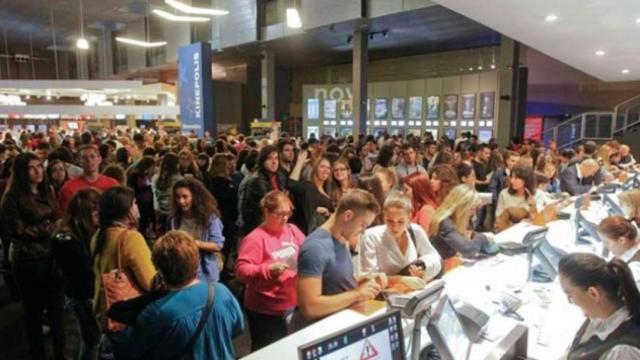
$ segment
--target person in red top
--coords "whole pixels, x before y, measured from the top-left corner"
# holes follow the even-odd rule
[[[72,198],[79,190],[90,187],[95,188],[101,192],[115,186],[119,185],[117,181],[107,176],[101,175],[99,171],[102,159],[98,150],[94,145],[87,144],[82,146],[77,150],[80,158],[80,165],[83,170],[83,174],[66,182],[59,192],[59,215],[62,216],[65,212]]]
[[[252,352],[268,345],[286,336],[286,327],[283,318],[284,313],[297,304],[296,286],[298,253],[305,237],[295,225],[287,223],[292,214],[293,206],[290,199],[285,193],[278,191],[271,191],[265,195],[261,202],[261,206],[264,217],[264,222],[245,237],[241,244],[235,267],[236,276],[242,282],[246,284],[244,302],[251,331]]]

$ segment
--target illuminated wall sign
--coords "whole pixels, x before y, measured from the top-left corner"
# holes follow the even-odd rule
[[[183,132],[189,132],[194,131],[198,137],[203,137],[205,131],[209,131],[212,136],[216,136],[215,127],[215,123],[213,111],[213,86],[211,68],[211,48],[208,43],[200,42],[178,48],[179,50],[179,83],[180,105],[180,114]]]

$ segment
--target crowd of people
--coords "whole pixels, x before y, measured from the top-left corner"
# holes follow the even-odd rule
[[[283,133],[276,141],[235,135],[202,138],[147,130],[104,130],[77,134],[51,128],[48,133],[1,134],[0,165],[2,268],[6,284],[23,306],[26,338],[32,359],[47,359],[43,328],[45,314],[56,360],[68,358],[64,316],[74,315],[81,338],[78,358],[170,359],[193,353],[199,359],[235,358],[233,339],[245,330],[245,317],[251,336],[251,351],[258,350],[323,317],[376,298],[390,276],[401,275],[429,281],[460,265],[461,259],[498,253],[492,235],[522,221],[545,221],[574,197],[590,193],[603,182],[622,181],[637,165],[628,145],[612,141],[599,145],[589,141],[574,148],[558,149],[555,144],[516,139],[506,147],[480,142],[472,133],[456,139],[408,136],[311,137],[305,141]],[[578,254],[567,257],[560,265],[561,285],[573,302],[584,310],[588,319],[570,350],[606,354],[640,353],[638,339],[623,334],[640,334],[640,294],[630,283],[640,284],[640,246],[637,228],[640,217],[640,189],[619,195],[624,215],[607,218],[597,228],[614,257],[611,262]],[[113,271],[125,275],[137,297],[111,304],[108,291]],[[591,337],[603,323],[613,327],[609,333],[623,338],[597,342]]]

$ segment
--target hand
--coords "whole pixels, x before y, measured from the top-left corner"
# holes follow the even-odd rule
[[[422,268],[415,265],[410,265],[408,270],[410,275],[415,277],[422,278],[424,277],[424,271]]]
[[[285,270],[289,268],[289,266],[285,263],[275,262],[271,264],[270,264],[268,268],[269,271],[272,278],[278,278]]]
[[[321,214],[319,215],[327,216],[331,215],[330,211],[327,208],[323,207],[317,207],[316,209],[316,213]]]
[[[365,301],[370,300],[375,298],[381,290],[380,286],[373,280],[369,279],[364,281],[360,284],[356,290],[358,294],[358,301]]]
[[[305,163],[309,161],[309,154],[308,150],[301,150],[298,155],[298,157],[297,162],[304,165]]]

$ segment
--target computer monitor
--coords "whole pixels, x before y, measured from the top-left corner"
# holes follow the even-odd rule
[[[442,360],[464,360],[468,359],[472,343],[466,334],[461,321],[451,301],[447,295],[443,295],[433,311],[432,315],[427,326],[428,333]]]
[[[325,337],[299,347],[299,360],[328,360],[343,359],[347,360],[376,359],[405,360],[406,355],[404,345],[404,340],[402,326],[402,320],[400,311],[391,311]]]
[[[558,270],[560,259],[567,253],[553,246],[545,239],[540,242],[537,247],[534,247],[533,254],[540,264],[539,267],[533,267],[532,280],[540,279],[541,275],[545,278],[546,281],[553,281],[558,274]],[[544,274],[539,274],[540,271]]]
[[[605,194],[603,200],[604,204],[608,206],[610,215],[617,215],[624,216],[624,212],[623,212],[618,203],[614,197],[618,195],[615,194]]]

